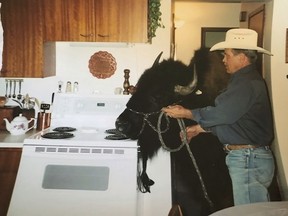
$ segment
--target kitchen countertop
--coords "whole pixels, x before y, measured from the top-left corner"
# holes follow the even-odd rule
[[[23,147],[23,143],[24,139],[28,137],[33,135],[34,134],[40,132],[34,128],[23,135],[19,135],[15,136],[16,135],[11,135],[9,131],[5,130],[0,130],[0,148],[21,148]]]

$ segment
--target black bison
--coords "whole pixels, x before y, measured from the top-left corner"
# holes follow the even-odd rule
[[[179,61],[175,61],[171,59],[163,61],[159,64],[159,55],[152,67],[146,70],[139,79],[136,86],[136,91],[131,97],[127,104],[127,108],[120,114],[116,121],[116,128],[128,137],[132,139],[138,139],[143,164],[143,168],[141,176],[142,183],[141,187],[144,192],[150,192],[150,187],[154,182],[150,179],[146,173],[146,163],[148,159],[157,155],[157,151],[162,147],[171,151],[172,195],[172,204],[180,205],[183,215],[189,216],[208,215],[216,211],[233,205],[233,201],[231,181],[229,175],[225,162],[225,153],[217,138],[213,135],[209,133],[203,133],[192,139],[189,145],[181,142],[179,134],[181,128],[177,120],[169,118],[161,112],[161,108],[173,104],[177,103],[190,108],[196,108],[214,104],[214,99],[226,86],[229,78],[221,61],[222,57],[219,53],[212,53],[205,49],[201,49],[196,51],[194,56],[188,66]],[[179,123],[184,122],[186,126],[195,124],[195,122],[188,120],[184,120]]]

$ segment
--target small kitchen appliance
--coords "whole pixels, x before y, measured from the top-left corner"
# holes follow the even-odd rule
[[[43,130],[49,127],[50,127],[51,119],[51,112],[45,112],[50,109],[50,104],[41,103],[43,104],[40,105],[40,109],[43,111],[38,112],[37,119],[37,125],[36,129],[39,130]]]
[[[115,140],[115,121],[119,114],[125,109],[129,96],[125,95],[88,95],[59,93],[55,95],[50,127],[24,140],[23,150],[16,181],[7,216],[21,216],[25,215],[34,216],[61,216],[65,215],[76,216],[93,216],[98,215],[113,216],[118,215],[133,216],[137,215],[137,154],[138,150],[137,142],[123,137]],[[52,138],[47,135],[55,134]],[[113,139],[108,138],[112,135]]]

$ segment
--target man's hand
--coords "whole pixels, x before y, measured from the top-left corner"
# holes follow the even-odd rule
[[[206,132],[199,124],[198,125],[194,125],[192,126],[186,127],[186,134],[188,143],[190,143],[191,139],[199,134],[199,133]],[[181,140],[185,139],[184,138],[183,134],[181,131],[180,134]]]
[[[176,118],[180,118],[193,119],[192,113],[191,110],[187,109],[180,105],[173,105],[166,107],[162,108],[162,111],[166,113],[169,117]]]

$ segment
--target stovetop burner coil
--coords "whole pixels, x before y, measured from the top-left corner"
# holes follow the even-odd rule
[[[70,127],[57,127],[53,129],[53,131],[62,132],[71,132],[76,130],[76,128]]]
[[[110,140],[119,140],[128,139],[128,137],[116,129],[107,129],[105,132],[109,134],[112,134],[107,136],[106,135],[105,139]]]
[[[124,135],[119,135],[121,134],[117,135],[119,134],[115,134],[113,135],[109,135],[105,137],[105,139],[110,140],[122,140],[127,139],[129,138]]]
[[[42,138],[55,139],[64,139],[74,137],[74,134],[66,132],[49,132],[40,136],[44,137]]]
[[[116,129],[108,129],[104,132],[111,134],[117,134],[122,133]]]

